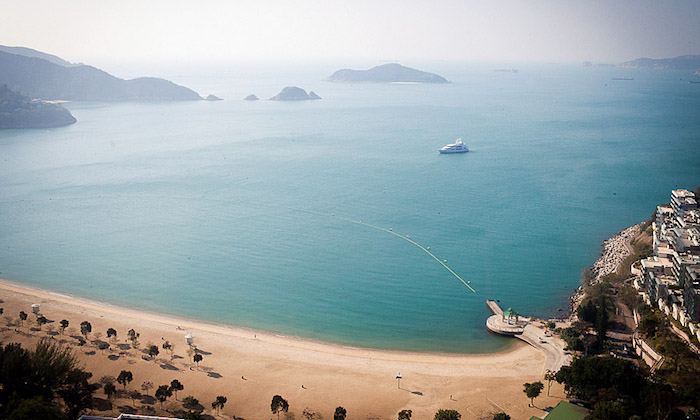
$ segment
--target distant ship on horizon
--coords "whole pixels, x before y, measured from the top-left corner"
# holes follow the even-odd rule
[[[612,80],[623,80],[628,81],[635,80],[631,77],[612,77]]]

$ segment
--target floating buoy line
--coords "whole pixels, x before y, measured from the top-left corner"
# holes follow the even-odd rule
[[[234,204],[274,208],[302,212],[355,224],[387,233],[406,241],[417,247],[427,254],[441,265],[475,294],[476,290],[471,286],[469,281],[466,281],[461,277],[446,264],[447,260],[442,260],[437,257],[430,251],[430,247],[424,247],[410,238],[410,234],[405,236],[394,232],[392,227],[384,228],[367,223],[360,220],[355,220],[335,215],[335,213],[325,213],[312,210],[304,209],[300,206],[296,208],[292,207],[280,206],[243,201],[239,200],[233,202]],[[162,196],[159,198],[184,199],[193,199],[197,198],[206,199],[206,196],[192,197],[182,196],[178,197],[174,196]],[[49,200],[61,201],[70,200],[83,200],[87,197],[62,197],[55,199],[49,198]],[[0,203],[17,202],[44,201],[42,200],[0,200]],[[110,196],[99,195],[91,198],[122,198],[122,195]],[[209,198],[209,200],[231,204],[232,202],[227,200]]]

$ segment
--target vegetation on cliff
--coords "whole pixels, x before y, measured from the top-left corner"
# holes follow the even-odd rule
[[[60,105],[44,103],[38,100],[31,100],[19,93],[11,91],[4,85],[0,85],[0,129],[41,128],[47,128],[67,125],[75,123],[76,119],[72,116],[70,112]]]

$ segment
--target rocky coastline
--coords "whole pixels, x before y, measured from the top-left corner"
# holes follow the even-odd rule
[[[640,234],[643,223],[639,223],[619,232],[611,238],[603,242],[601,255],[590,268],[590,273],[591,277],[589,285],[593,285],[597,284],[607,275],[616,271],[625,258],[631,254],[629,244],[636,236]],[[576,310],[585,297],[584,284],[576,289],[574,293],[569,299],[569,320],[575,316]]]

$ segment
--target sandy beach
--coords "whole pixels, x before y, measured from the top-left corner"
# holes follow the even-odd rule
[[[544,357],[535,349],[516,340],[508,351],[494,354],[464,355],[400,352],[347,347],[233,327],[191,321],[119,307],[25,287],[5,280],[0,280],[0,297],[4,311],[2,343],[19,342],[31,348],[41,337],[51,337],[72,347],[95,381],[105,375],[117,376],[122,369],[132,371],[135,379],[125,389],[141,391],[142,382],[149,381],[157,387],[177,379],[185,386],[177,398],[192,395],[212,414],[211,403],[220,394],[229,399],[221,414],[222,418],[271,419],[270,401],[277,393],[289,401],[291,418],[302,418],[302,411],[307,408],[329,420],[338,405],[347,409],[349,419],[394,419],[399,410],[412,409],[414,419],[430,419],[439,408],[458,410],[464,418],[491,418],[492,413],[504,411],[516,419],[528,419],[531,415],[544,416],[544,410],[528,407],[529,400],[523,392],[523,383],[541,380]],[[93,326],[91,340],[98,331],[106,342],[106,329],[113,328],[118,332],[118,345],[102,353],[92,342],[78,348],[79,324],[87,319]],[[50,335],[45,325],[42,331],[32,331],[26,323],[23,327],[7,326],[8,317],[16,322],[19,311],[27,311],[30,320],[37,318],[30,310],[33,303],[41,303],[40,313],[47,318],[55,331]],[[143,407],[154,406],[157,414],[168,415],[158,405],[118,398],[114,403],[114,411],[144,411]],[[160,348],[165,339],[175,345],[173,359],[164,350],[152,361],[141,352],[150,341]],[[564,396],[562,387],[553,382],[550,397],[546,397],[546,390],[534,402],[541,408],[553,406]],[[195,334],[194,343],[203,360],[196,366],[188,355],[184,337],[188,333]],[[129,349],[125,333],[132,328],[140,333],[140,351]],[[64,318],[71,323],[65,334],[58,335],[58,324]],[[181,408],[173,396],[162,408]],[[400,372],[403,377],[399,386],[395,377]],[[110,412],[93,409],[93,413],[103,415]],[[95,397],[106,398],[99,389]]]

